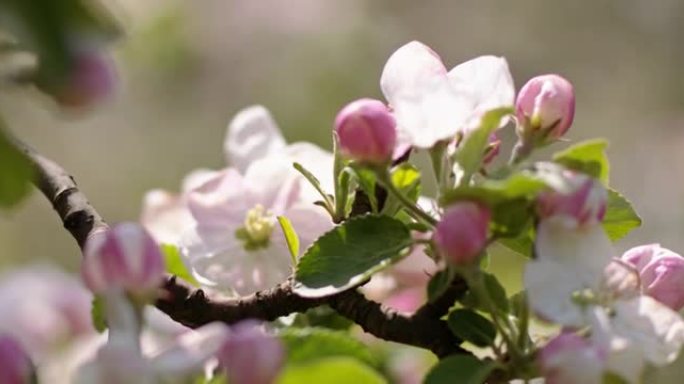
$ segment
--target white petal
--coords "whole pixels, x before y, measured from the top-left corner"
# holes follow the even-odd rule
[[[414,41],[403,46],[393,53],[385,65],[381,78],[381,88],[394,113],[401,136],[405,135],[413,146],[425,148],[431,147],[438,141],[452,137],[462,128],[476,106],[470,94],[458,94],[449,82],[446,69],[437,54],[424,44]]]
[[[656,365],[664,365],[675,360],[684,342],[684,322],[679,314],[648,296],[641,296],[627,300],[621,300],[615,303],[615,315],[612,322],[615,333],[631,341],[635,347],[641,349],[646,359]]]
[[[448,74],[451,86],[460,94],[469,95],[475,106],[475,114],[479,116],[492,109],[511,106],[514,104],[515,93],[513,80],[505,58],[487,55],[489,56],[481,56],[463,63],[453,68]]]
[[[173,377],[180,375],[186,375],[190,373],[201,371],[205,363],[217,354],[229,334],[229,328],[225,325],[221,323],[212,323],[199,328],[194,331],[189,331],[178,338],[174,346],[151,359],[154,369],[160,376]]]
[[[572,300],[573,293],[583,289],[595,289],[598,282],[592,277],[587,275],[586,271],[571,264],[560,263],[555,261],[534,260],[525,265],[524,282],[531,307],[537,315],[546,320],[555,322],[565,326],[580,327],[586,324],[583,308]]]
[[[207,226],[227,228],[243,221],[246,211],[254,207],[258,197],[247,191],[247,187],[243,177],[233,168],[228,168],[206,181],[200,186],[188,192],[187,197],[187,205],[195,221],[202,227]]]
[[[547,260],[567,264],[572,264],[586,270],[598,282],[603,275],[605,269],[614,256],[614,250],[610,241],[602,227],[598,225],[592,225],[580,228],[570,229],[561,222],[552,219],[542,221],[537,228],[537,234],[535,242],[536,256],[541,260]]]
[[[229,124],[224,145],[224,151],[227,160],[230,165],[237,168],[243,173],[252,162],[272,153],[276,153],[285,147],[285,141],[279,129],[271,115],[265,107],[257,105],[246,108],[240,111]]]

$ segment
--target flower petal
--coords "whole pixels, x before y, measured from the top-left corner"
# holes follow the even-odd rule
[[[459,94],[450,83],[446,69],[438,55],[428,47],[416,40],[403,46],[393,53],[385,65],[381,78],[381,88],[394,112],[400,137],[405,136],[412,145],[424,148],[432,147],[437,141],[450,138],[458,132],[470,116],[476,105],[470,94]]]
[[[178,338],[176,342],[171,348],[152,358],[151,362],[155,370],[159,376],[174,377],[181,375],[186,375],[201,370],[206,362],[217,354],[229,334],[229,328],[222,323],[215,322],[206,325],[193,331],[188,331]]]
[[[453,89],[460,94],[469,95],[470,100],[474,103],[474,117],[478,117],[490,110],[501,107],[513,106],[515,97],[514,83],[505,58],[486,55],[465,62],[453,68],[448,74],[449,81]]]
[[[537,234],[535,244],[536,255],[541,260],[555,261],[564,264],[573,264],[586,271],[598,282],[601,278],[607,265],[611,262],[614,255],[614,250],[608,237],[600,225],[593,225],[577,228],[568,228],[562,220],[551,219],[541,221],[537,228]]]
[[[158,243],[176,244],[184,231],[195,223],[194,220],[181,196],[160,189],[156,189],[147,192],[144,197],[142,207],[140,222],[150,233]]]
[[[224,153],[229,164],[242,172],[244,172],[251,163],[272,153],[276,153],[285,148],[285,141],[279,129],[269,111],[264,106],[256,105],[244,109],[239,112],[229,124],[224,145]]]

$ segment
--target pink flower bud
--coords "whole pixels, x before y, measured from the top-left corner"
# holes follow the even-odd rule
[[[279,373],[284,361],[284,348],[278,339],[265,333],[256,321],[244,321],[232,327],[230,335],[218,355],[220,363],[226,370],[230,384],[271,384]]]
[[[13,339],[6,335],[0,335],[0,383],[7,384],[27,384],[32,382],[33,370],[32,364],[28,356],[19,344]]]
[[[554,74],[538,76],[528,81],[519,92],[516,102],[516,114],[519,125],[518,135],[522,138],[538,135],[544,141],[556,140],[565,134],[571,125],[574,117],[575,103],[575,98],[572,84],[562,77]]]
[[[161,284],[165,270],[163,257],[157,244],[143,227],[136,223],[121,223],[110,229],[93,234],[87,241],[84,251],[84,257],[81,268],[82,277],[87,287],[95,293],[100,293],[114,289],[124,289],[130,292],[144,294],[153,292]]]
[[[485,247],[487,241],[488,227],[491,215],[490,209],[475,202],[458,202],[448,207],[434,231],[433,240],[443,257],[449,262],[455,265],[467,265],[473,263]]]
[[[66,79],[60,82],[54,91],[49,90],[60,104],[67,107],[84,107],[100,101],[111,95],[115,87],[116,77],[111,60],[99,52],[95,51],[85,51],[74,54],[73,65]]]
[[[606,211],[607,193],[599,181],[583,174],[572,171],[564,171],[563,176],[563,185],[553,190],[542,192],[537,199],[537,212],[541,220],[554,218],[564,220],[569,227],[575,228],[580,226],[596,224],[602,221]]]
[[[571,384],[582,383],[589,384],[594,383],[601,384],[606,356],[598,347],[593,345],[587,340],[573,333],[566,332],[559,335],[550,341],[538,354],[538,362],[541,374],[545,377],[547,384]]]
[[[622,257],[623,260],[635,266],[638,271],[640,276],[641,288],[643,292],[676,311],[681,310],[684,306],[684,257],[668,249],[662,247],[658,244],[650,244],[633,248],[624,253]]]
[[[395,120],[384,103],[378,100],[365,98],[354,101],[345,106],[338,114],[335,120],[335,129],[343,155],[362,162],[381,165],[389,162],[392,157],[397,137]]]

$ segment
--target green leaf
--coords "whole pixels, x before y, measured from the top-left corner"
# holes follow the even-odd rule
[[[454,163],[458,164],[463,172],[463,176],[460,183],[462,185],[467,185],[471,177],[480,170],[490,135],[498,128],[502,119],[513,112],[512,108],[500,108],[489,111],[483,116],[479,127],[467,134],[463,141],[459,146],[453,158]]]
[[[493,235],[498,238],[506,237],[510,238],[514,238],[520,235],[530,227],[534,215],[531,202],[524,199],[515,199],[502,202],[496,205],[491,209],[492,213],[492,217],[490,223],[490,228]]]
[[[290,253],[293,266],[296,265],[299,254],[299,239],[297,234],[289,219],[284,216],[278,216],[277,218],[284,235]]]
[[[432,302],[438,298],[447,290],[451,283],[454,277],[453,270],[449,269],[445,269],[439,271],[432,276],[429,281],[427,287],[427,296],[429,301]]]
[[[20,202],[31,190],[31,182],[35,175],[31,164],[26,156],[12,144],[2,131],[2,122],[0,122],[0,208],[8,208],[13,206]]]
[[[618,375],[614,373],[610,372],[605,372],[602,380],[603,384],[628,384],[629,382]]]
[[[424,382],[426,384],[452,384],[456,383],[463,384],[483,384],[490,374],[498,365],[492,361],[482,361],[471,355],[453,355],[441,360],[438,364],[433,367],[427,375]]]
[[[409,163],[403,163],[392,170],[391,179],[393,185],[414,203],[417,202],[421,189],[421,176],[419,170]],[[389,194],[382,213],[392,217],[398,212],[401,207],[401,204],[394,195]]]
[[[340,315],[326,304],[318,307],[312,308],[303,313],[296,314],[292,326],[297,327],[312,327],[325,328],[335,330],[347,330],[355,324],[354,322]]]
[[[299,163],[295,162],[294,161],[293,166],[315,189],[319,193],[323,199],[322,205],[329,213],[334,214],[334,206],[329,195],[323,189],[319,181],[312,173]]]
[[[457,309],[449,313],[447,321],[449,328],[454,335],[479,347],[486,347],[493,344],[496,337],[496,329],[490,320],[470,309]]]
[[[333,357],[312,361],[305,364],[295,364],[287,366],[276,382],[278,384],[291,384],[314,383],[337,384],[382,384],[387,382],[384,378],[371,368],[358,361],[348,357]]]
[[[535,173],[528,171],[522,171],[502,180],[496,180],[488,179],[475,186],[461,186],[455,189],[445,192],[440,201],[442,205],[447,205],[464,200],[473,200],[482,202],[488,205],[494,205],[503,201],[526,198],[531,199],[539,192],[547,187],[547,183]]]
[[[500,309],[504,312],[509,312],[510,308],[507,296],[505,289],[494,275],[486,272],[480,272],[483,274],[484,284],[488,294],[490,298],[493,302],[496,308]]]
[[[279,336],[285,346],[287,352],[286,354],[288,363],[293,364],[303,363],[318,359],[337,356],[346,356],[362,362],[371,366],[377,366],[378,362],[368,348],[362,343],[345,332],[336,331],[320,328],[287,328],[282,331]]]
[[[605,151],[608,145],[607,141],[602,139],[595,139],[591,140],[585,141],[576,144],[560,152],[554,154],[553,161],[567,167],[587,174],[599,179],[607,186],[609,182],[609,162]]]
[[[369,200],[373,214],[378,212],[378,203],[375,192],[376,189],[377,179],[375,172],[373,170],[354,164],[350,168],[353,172],[360,187],[367,196]]]
[[[294,291],[305,297],[321,297],[331,295],[357,285],[370,278],[371,275],[385,268],[405,255],[405,251],[413,242],[408,228],[401,221],[385,216],[368,215],[350,219],[323,235],[311,245],[300,259],[296,267]]]
[[[510,250],[528,258],[533,256],[532,255],[534,244],[534,238],[533,231],[528,231],[515,238],[502,238],[496,241]]]
[[[93,326],[96,331],[100,333],[104,332],[107,328],[106,319],[104,312],[104,303],[102,297],[97,295],[93,297],[91,308],[91,317]]]
[[[199,282],[196,280],[188,270],[182,259],[182,257],[177,247],[169,244],[161,244],[160,246],[164,259],[167,273],[174,275],[186,281],[196,287],[200,286]]]
[[[608,199],[606,209],[606,213],[603,222],[603,227],[611,241],[616,241],[626,236],[632,230],[640,226],[642,222],[641,219],[635,211],[630,202],[622,195],[618,192],[612,189],[608,189]]]

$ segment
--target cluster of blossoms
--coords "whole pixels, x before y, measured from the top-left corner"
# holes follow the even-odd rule
[[[142,309],[159,297],[166,267],[160,245],[177,250],[191,275],[203,289],[224,295],[245,296],[288,282],[301,298],[322,299],[349,289],[360,288],[366,296],[403,312],[413,312],[427,301],[437,307],[453,286],[468,286],[434,320],[441,323],[443,316],[455,337],[487,349],[487,360],[466,356],[477,378],[455,377],[470,382],[486,380],[490,373],[499,380],[544,378],[548,384],[603,383],[606,377],[630,383],[639,383],[647,366],[663,366],[675,361],[684,343],[684,322],[678,313],[684,306],[684,257],[655,244],[634,248],[617,258],[606,218],[617,209],[610,204],[618,200],[623,216],[635,215],[626,200],[608,188],[604,158],[591,158],[580,146],[554,156],[552,163],[529,160],[535,150],[559,142],[573,123],[575,104],[573,86],[559,75],[538,76],[528,81],[517,94],[505,58],[484,55],[447,70],[438,55],[420,42],[410,42],[393,53],[386,64],[379,84],[387,101],[363,98],[342,107],[333,123],[333,153],[308,143],[287,144],[269,112],[259,105],[244,109],[229,124],[223,149],[228,166],[219,170],[196,170],[186,177],[179,194],[156,189],[146,195],[140,224],[124,223],[91,235],[84,249],[82,280],[103,305],[108,339],[76,373],[76,383],[187,382],[207,372],[225,374],[231,384],[273,382],[285,364],[283,344],[251,320],[231,327],[214,322],[194,330],[185,329],[162,349],[146,352],[140,336],[147,325]],[[494,242],[529,255],[523,278],[524,291],[509,298],[496,278],[485,270],[486,253]],[[0,378],[12,383],[26,383],[34,373],[30,358],[14,335],[0,336]],[[415,150],[429,153],[438,191],[435,197],[420,196],[420,172],[407,161]],[[518,140],[506,165],[496,165],[502,146],[497,133],[513,122]],[[540,321],[560,327],[560,333],[530,338],[530,311]],[[470,374],[463,365],[442,367],[454,362],[447,357],[434,370]],[[278,326],[294,325],[297,319],[279,319]]]

